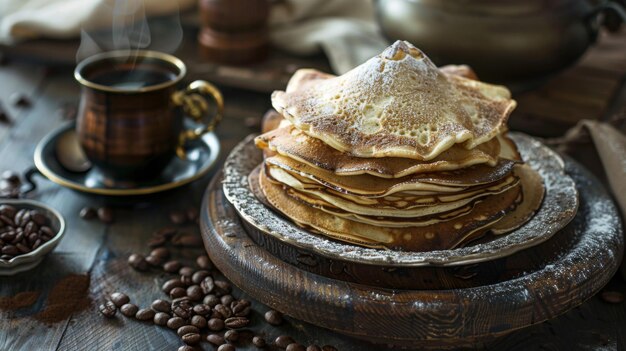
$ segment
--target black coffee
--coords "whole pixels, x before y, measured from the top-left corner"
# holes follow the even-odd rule
[[[152,86],[171,81],[176,77],[174,73],[169,72],[136,68],[132,70],[122,69],[114,69],[97,74],[89,79],[94,83],[118,89],[138,89],[144,87]]]

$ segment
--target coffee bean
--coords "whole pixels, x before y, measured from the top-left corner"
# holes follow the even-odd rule
[[[219,346],[225,343],[225,339],[221,336],[219,334],[211,333],[213,334],[209,334],[206,339],[207,339],[208,342],[216,346]]]
[[[207,322],[206,318],[200,315],[196,315],[191,318],[191,324],[195,326],[200,329],[202,329],[206,327],[207,326]]]
[[[303,345],[296,343],[291,343],[286,347],[286,351],[306,351],[305,347]]]
[[[94,208],[90,207],[85,207],[81,209],[79,215],[82,219],[86,220],[90,220],[96,218],[97,216],[97,212]]]
[[[186,266],[181,268],[180,267],[179,274],[182,276],[187,276],[191,277],[192,276],[194,272],[193,268]]]
[[[43,238],[47,237],[51,238],[55,236],[56,234],[50,227],[46,226],[42,226],[40,229]]]
[[[25,245],[21,243],[17,243],[15,246],[21,254],[23,254],[27,253],[31,251],[31,249]]]
[[[254,336],[252,340],[252,343],[258,348],[262,348],[266,346],[267,344],[264,338],[259,336]]]
[[[114,303],[110,301],[106,301],[106,302],[100,305],[99,308],[100,313],[104,316],[108,318],[113,318],[115,315],[117,311],[116,307]]]
[[[171,290],[177,287],[181,287],[181,288],[185,285],[177,278],[173,278],[175,279],[171,279],[165,282],[162,287],[162,291],[168,294],[172,291]]]
[[[185,319],[189,319],[193,312],[193,306],[187,297],[184,297],[175,299],[172,303],[172,310],[174,314],[180,317]]]
[[[251,311],[251,307],[249,306],[245,306],[242,304],[233,303],[236,304],[233,306],[237,308],[237,311],[235,311],[231,306],[231,309],[233,309],[233,315],[239,317],[244,317],[249,315]]]
[[[160,299],[159,299],[152,301],[151,308],[154,310],[158,312],[170,313],[171,311],[171,303],[168,301]]]
[[[186,296],[187,293],[185,288],[180,287],[176,287],[172,289],[169,294],[172,299],[180,298]]]
[[[163,263],[163,259],[160,258],[156,256],[152,256],[150,255],[146,257],[145,260],[150,266],[157,267],[161,266]]]
[[[11,205],[3,204],[1,205],[0,206],[0,214],[9,218],[13,218],[16,214],[17,213],[17,209]]]
[[[157,248],[153,249],[150,253],[150,256],[154,256],[159,258],[163,261],[167,260],[168,259],[170,255],[170,251],[166,248],[160,247],[161,248]]]
[[[213,292],[215,288],[215,283],[214,279],[210,276],[206,276],[200,284],[200,288],[201,287],[204,294],[209,294]]]
[[[213,307],[220,303],[220,299],[216,296],[212,294],[209,294],[208,296],[207,294],[203,300],[203,303],[211,307]],[[203,287],[203,291],[204,293],[204,289]]]
[[[227,328],[236,329],[242,328],[246,326],[250,323],[249,319],[245,317],[232,317],[225,319],[225,325]]]
[[[181,275],[180,278],[181,282],[187,287],[193,284],[192,277],[193,276]]]
[[[294,339],[289,336],[285,335],[281,335],[277,337],[274,342],[277,346],[284,349],[285,348],[290,344],[294,343],[295,341]]]
[[[181,327],[185,325],[185,321],[183,318],[176,316],[174,316],[167,321],[167,327],[174,330],[178,330]]]
[[[230,306],[234,299],[232,295],[225,295],[220,298],[221,304],[225,305],[226,306]]]
[[[190,345],[194,345],[199,343],[201,339],[201,335],[197,333],[189,333],[182,336],[182,338],[183,342]]]
[[[102,207],[97,210],[97,215],[99,219],[102,223],[109,224],[114,222],[114,218],[112,209],[108,207]]]
[[[210,275],[210,274],[208,271],[204,270],[200,270],[195,272],[194,272],[192,276],[192,282],[195,284],[200,284],[206,277]]]
[[[188,207],[186,211],[187,220],[191,222],[195,222],[198,218],[199,214],[199,211],[194,207]]]
[[[204,296],[201,287],[198,285],[192,285],[187,288],[186,293],[189,298],[193,301],[198,301],[202,300]]]
[[[224,336],[225,340],[232,343],[236,342],[239,338],[239,334],[237,331],[233,330],[229,330],[225,332]]]
[[[141,321],[146,321],[153,320],[155,313],[152,309],[145,308],[143,309],[139,309],[136,314],[135,318]]]
[[[605,291],[601,293],[601,297],[605,302],[613,304],[618,304],[623,302],[624,300],[624,296],[625,295],[620,292],[616,291]]]
[[[138,311],[139,310],[137,306],[133,304],[128,303],[121,306],[120,310],[123,315],[127,317],[134,317]]]
[[[221,296],[230,293],[232,288],[230,283],[226,281],[220,280],[215,280],[215,289],[216,295]]]
[[[218,347],[217,351],[234,351],[236,350],[234,346],[230,344],[222,344],[222,345]]]
[[[264,315],[266,322],[270,324],[275,326],[280,325],[283,321],[282,315],[280,312],[273,310],[268,310]]]
[[[208,320],[207,324],[208,328],[212,331],[220,331],[224,329],[225,325],[223,320],[218,318],[212,318]]]
[[[205,304],[201,303],[196,305],[193,308],[193,312],[198,315],[204,316],[208,315],[211,311],[211,307]]]
[[[157,312],[154,317],[153,322],[157,325],[162,326],[166,326],[168,321],[171,317],[170,315],[164,312]]]
[[[225,319],[226,319],[232,316],[232,310],[228,307],[222,304],[217,304],[214,308],[214,310],[220,314]]]
[[[125,294],[120,292],[115,292],[110,295],[111,302],[112,301],[117,307],[121,307],[124,305],[129,303],[130,302],[130,298]]]
[[[306,351],[322,351],[321,347],[320,347],[317,345],[309,345],[306,349]]]
[[[169,217],[172,223],[177,225],[184,224],[187,220],[186,214],[182,211],[175,210],[170,212]]]
[[[178,351],[197,351],[197,348],[193,346],[189,345],[183,345],[178,348]]]
[[[167,239],[164,237],[152,237],[147,243],[148,247],[153,248],[162,246],[166,244],[167,243]]]
[[[178,261],[174,260],[166,262],[163,266],[163,270],[166,272],[170,273],[174,273],[179,271],[181,267],[181,263]]]
[[[199,333],[199,329],[196,327],[192,325],[185,325],[178,328],[177,333],[178,335],[182,337],[184,335],[190,333]]]
[[[212,263],[209,258],[209,257],[205,255],[201,255],[196,258],[196,263],[198,266],[199,267],[204,270],[211,270],[213,267]]]
[[[1,252],[2,254],[7,255],[15,256],[19,254],[20,253],[16,246],[11,245],[7,245],[3,247],[2,246]]]
[[[183,233],[179,233],[179,234],[172,238],[171,241],[172,245],[179,247],[196,247],[204,245],[200,236],[196,234]]]
[[[333,346],[329,345],[325,345],[322,347],[322,351],[339,351]]]
[[[128,261],[129,265],[136,270],[140,271],[144,271],[148,270],[149,267],[147,262],[146,261],[144,256],[140,254],[134,253],[129,256]]]

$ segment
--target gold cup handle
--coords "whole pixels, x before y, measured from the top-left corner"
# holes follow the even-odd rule
[[[221,92],[212,84],[202,80],[196,80],[188,85],[186,89],[177,91],[172,96],[172,100],[175,105],[182,107],[185,114],[193,119],[197,122],[202,122],[203,118],[210,118],[203,126],[197,128],[185,130],[180,134],[176,153],[179,158],[186,159],[185,145],[187,141],[196,140],[206,133],[213,131],[223,116],[224,102]],[[208,99],[209,97],[216,103],[216,111],[214,115],[209,114],[209,104]]]

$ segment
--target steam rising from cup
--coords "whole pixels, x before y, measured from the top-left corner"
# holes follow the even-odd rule
[[[173,53],[179,46],[182,41],[183,32],[180,21],[178,1],[144,0],[104,0],[95,10],[99,16],[110,17],[97,21],[101,23],[110,23],[110,27],[100,27],[96,28],[85,26],[81,29],[81,41],[76,56],[77,63],[90,56],[103,52],[115,50],[127,51],[131,62],[135,60],[137,51],[147,49],[169,53]]]

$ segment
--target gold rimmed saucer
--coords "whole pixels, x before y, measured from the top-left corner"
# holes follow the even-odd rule
[[[54,130],[40,141],[35,150],[34,157],[35,166],[40,173],[53,182],[65,187],[82,192],[107,196],[132,196],[153,194],[177,188],[195,181],[208,173],[216,162],[220,149],[219,141],[214,133],[208,133],[199,139],[188,143],[186,160],[174,158],[162,173],[148,180],[129,183],[109,181],[97,168],[91,168],[83,172],[76,172],[68,169],[60,162],[56,152],[58,141],[62,138],[66,138],[75,132],[75,121],[66,123]]]

